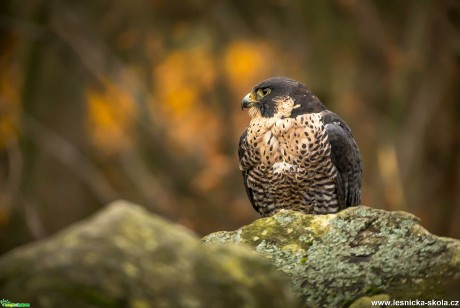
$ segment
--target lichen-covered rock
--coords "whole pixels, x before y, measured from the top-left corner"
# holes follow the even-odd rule
[[[449,295],[449,291],[460,286],[460,241],[433,235],[420,226],[418,218],[408,213],[387,211],[358,206],[331,215],[308,215],[291,211],[282,211],[271,217],[259,219],[247,226],[235,231],[213,233],[203,239],[204,243],[225,244],[246,244],[273,263],[276,267],[289,275],[293,289],[307,306],[334,307],[348,306],[354,302],[355,307],[362,307],[364,301],[359,298],[381,294],[393,299],[431,299]]]
[[[293,307],[296,302],[285,276],[251,250],[243,247],[207,247],[196,236],[184,228],[167,222],[136,205],[118,201],[90,219],[75,225],[46,240],[16,249],[0,258],[0,295],[3,299],[18,303],[31,303],[33,307],[265,307]]]

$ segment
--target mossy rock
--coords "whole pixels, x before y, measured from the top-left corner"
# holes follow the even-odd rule
[[[95,216],[68,228],[48,239],[13,250],[0,258],[0,297],[14,303],[31,303],[33,307],[295,307],[297,301],[284,274],[278,271],[268,262],[249,249],[242,247],[206,247],[191,231],[151,214],[139,206],[121,200],[110,205]]]
[[[380,294],[392,299],[421,299],[446,298],[455,296],[455,287],[460,288],[460,240],[434,236],[422,227],[418,218],[406,212],[390,212],[361,206],[346,209],[336,214],[322,215],[308,215],[292,211],[282,211],[271,217],[258,219],[253,223],[235,231],[213,233],[202,239],[206,243],[217,245],[238,244],[251,247],[290,277],[292,288],[306,306],[317,307],[344,307],[352,305],[360,307],[367,301],[358,299],[372,297]]]

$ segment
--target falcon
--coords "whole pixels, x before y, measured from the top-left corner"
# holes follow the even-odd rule
[[[255,86],[242,100],[242,109],[247,108],[251,118],[249,126],[241,136],[238,149],[239,159],[239,167],[243,175],[244,185],[252,206],[263,217],[270,216],[282,209],[289,209],[314,214],[335,213],[345,208],[359,204],[362,174],[362,163],[359,150],[348,125],[336,114],[328,110],[318,98],[300,82],[282,77],[275,77],[266,80]]]

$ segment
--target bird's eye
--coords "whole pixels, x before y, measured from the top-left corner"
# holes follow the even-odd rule
[[[269,88],[261,88],[263,89],[259,89],[257,92],[257,95],[261,97],[263,97],[267,95],[271,92],[271,89]]]

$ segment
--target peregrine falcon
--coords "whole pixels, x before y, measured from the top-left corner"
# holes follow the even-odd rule
[[[335,213],[345,208],[359,204],[362,173],[362,163],[359,150],[348,125],[336,114],[328,110],[322,102],[300,82],[282,77],[275,77],[266,80],[257,85],[242,100],[242,109],[248,108],[251,119],[249,126],[241,136],[239,144],[239,167],[243,175],[244,185],[252,206],[263,217],[270,216],[282,209],[290,209],[315,214]]]

